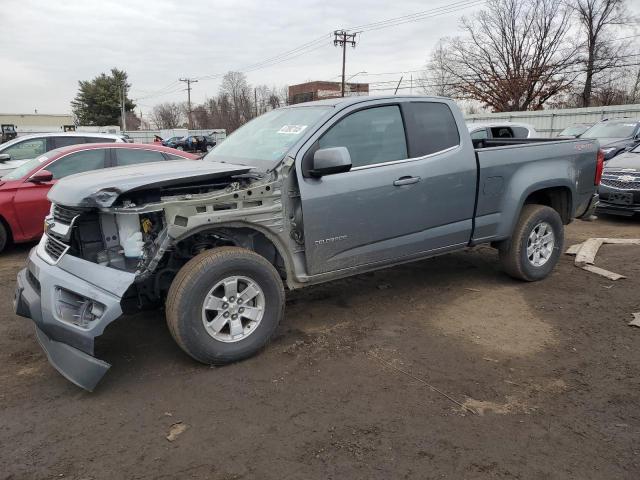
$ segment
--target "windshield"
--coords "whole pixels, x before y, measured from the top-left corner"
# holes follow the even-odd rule
[[[251,164],[251,161],[267,161],[275,163],[282,159],[290,147],[332,107],[324,106],[311,106],[307,107],[286,108],[274,110],[260,116],[251,121],[236,131],[209,152],[204,160],[215,161],[226,159],[243,164]]]
[[[632,121],[627,122],[605,122],[599,123],[586,130],[582,136],[585,138],[624,138],[631,137],[636,129],[637,123]]]
[[[17,180],[23,178],[27,174],[40,165],[49,159],[45,155],[32,159],[24,163],[10,172],[6,175],[2,177],[2,180]]]

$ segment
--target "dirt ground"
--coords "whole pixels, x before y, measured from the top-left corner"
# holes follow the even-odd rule
[[[499,272],[496,253],[487,246],[287,294],[287,313],[274,341],[259,356],[227,367],[211,368],[194,363],[171,340],[161,310],[123,319],[111,325],[97,346],[97,355],[114,365],[94,393],[82,392],[52,369],[36,342],[31,322],[13,315],[11,305],[15,275],[24,262],[29,246],[16,247],[0,258],[0,478],[5,479],[254,479],[388,479],[403,478],[640,479],[640,329],[626,325],[640,309],[640,246],[604,245],[595,264],[629,277],[615,283],[573,267],[572,257],[564,256],[550,279],[532,284],[518,283]],[[576,222],[567,228],[568,245],[592,236],[640,237],[640,220],[604,217],[595,222]],[[176,439],[167,441],[170,429]]]

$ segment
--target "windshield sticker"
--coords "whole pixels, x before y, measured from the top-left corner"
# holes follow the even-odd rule
[[[49,159],[45,156],[42,156],[38,158],[38,162],[41,163],[43,163]]]
[[[292,134],[296,135],[302,133],[307,127],[307,125],[284,125],[276,132],[279,134]]]

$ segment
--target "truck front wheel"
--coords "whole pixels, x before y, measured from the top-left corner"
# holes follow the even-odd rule
[[[500,261],[505,272],[514,278],[527,281],[535,281],[543,279],[549,275],[557,263],[564,244],[564,229],[562,221],[557,211],[547,206],[527,204],[523,208],[519,219],[511,238],[505,241],[498,247]]]
[[[193,358],[202,363],[220,365],[244,359],[258,352],[270,339],[283,315],[285,302],[283,283],[276,269],[263,257],[251,251],[235,247],[222,247],[204,252],[193,258],[181,269],[171,285],[166,302],[166,314],[169,330],[180,347]]]

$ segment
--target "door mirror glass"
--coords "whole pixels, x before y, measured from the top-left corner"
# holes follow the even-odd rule
[[[11,160],[11,155],[9,154],[0,154],[0,162],[4,162],[10,160]]]
[[[331,147],[329,148],[319,149],[314,153],[313,162],[313,166],[309,172],[311,176],[318,177],[326,175],[350,171],[352,164],[351,158],[348,149],[345,147]]]
[[[28,178],[28,182],[37,183],[43,183],[51,181],[53,179],[53,175],[50,171],[43,169],[44,170],[40,170],[32,175],[32,176]]]

